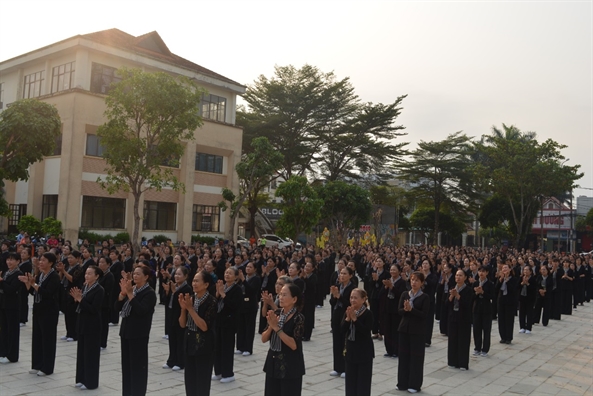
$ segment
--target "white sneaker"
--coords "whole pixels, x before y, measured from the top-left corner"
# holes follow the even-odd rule
[[[462,368],[459,369],[462,371],[467,371],[467,369],[462,367]]]
[[[409,391],[407,392],[414,394],[418,392],[418,390],[412,389],[411,388],[407,390]]]
[[[29,374],[36,374],[40,371],[39,370],[31,369],[30,371],[29,369]]]
[[[524,333],[527,331],[525,329],[521,329],[520,328],[519,333]]]
[[[88,388],[84,385],[83,385],[79,388],[82,390],[87,390]]]
[[[481,355],[483,357],[488,357],[488,353],[486,352],[482,352]]]
[[[79,388],[84,385],[81,383],[77,383],[76,382],[75,387]]]
[[[233,376],[230,377],[222,378],[220,380],[221,383],[229,383],[235,381],[235,377]]]
[[[172,369],[172,371],[179,371],[182,369],[178,366],[173,366]]]
[[[44,372],[40,371],[38,371],[37,374],[37,376],[46,376],[46,374]]]
[[[164,369],[170,369],[172,368],[165,363],[162,367]]]
[[[339,374],[338,372],[334,370],[335,371],[331,371],[329,375],[332,376],[340,376],[340,372]]]
[[[69,337],[65,340],[68,342],[72,342],[75,340],[73,338]]]
[[[212,375],[211,378],[211,380],[219,380],[223,377],[220,375]]]
[[[168,335],[164,335],[163,337],[162,335],[162,339],[164,339],[168,340],[169,338],[169,336]]]
[[[25,327],[26,325],[26,323],[21,323],[20,322],[19,327]]]
[[[250,352],[246,351],[242,353],[242,356],[250,356],[251,354]]]
[[[106,350],[106,347],[101,347],[100,350],[102,351]]]
[[[60,339],[60,340],[65,341],[66,341],[68,337],[66,336],[62,336]]]
[[[345,372],[341,374],[340,377],[342,378],[346,378],[346,376]]]
[[[473,353],[474,356],[476,356],[480,355],[481,352],[477,350],[474,350]]]
[[[239,355],[243,353],[243,351],[237,350],[235,350],[234,354],[235,354]]]
[[[525,330],[526,335],[527,334],[531,334],[531,331],[529,330]]]
[[[10,363],[9,359],[5,357],[0,357],[0,364],[6,364]]]

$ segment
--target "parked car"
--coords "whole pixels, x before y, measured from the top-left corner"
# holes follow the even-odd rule
[[[236,245],[244,247],[248,249],[250,249],[250,245],[249,240],[242,236],[238,236],[237,238]]]
[[[265,240],[265,246],[271,248],[281,248],[293,245],[295,243],[291,239],[287,238],[282,238],[276,235],[272,234],[263,234],[258,240],[258,246],[262,246],[264,238]]]

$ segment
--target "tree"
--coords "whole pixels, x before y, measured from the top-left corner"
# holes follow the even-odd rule
[[[280,234],[288,236],[296,241],[299,233],[303,232],[310,233],[312,229],[319,221],[323,204],[323,200],[319,199],[315,190],[309,184],[306,178],[301,176],[293,176],[280,185],[277,189],[275,195],[282,198],[283,202],[279,205],[283,212],[282,217],[278,220],[277,225]]]
[[[517,127],[507,127],[503,124],[504,128],[515,132],[502,136],[493,128],[492,134],[479,142],[475,143],[475,149],[479,152],[479,156],[482,160],[475,163],[473,167],[475,173],[476,187],[481,189],[488,193],[495,194],[506,201],[510,209],[509,230],[513,236],[515,247],[522,247],[526,237],[531,230],[533,220],[536,215],[541,196],[556,196],[570,190],[574,186],[574,182],[583,176],[578,171],[580,165],[572,166],[564,166],[562,162],[564,158],[559,151],[566,147],[550,139],[542,143],[538,142],[534,133],[523,134]]]
[[[13,103],[5,110],[0,113],[0,215],[8,216],[8,205],[4,197],[4,188],[6,179],[15,182],[21,180],[28,180],[29,176],[28,169],[31,164],[42,160],[46,156],[53,154],[56,140],[61,134],[61,120],[57,110],[54,106],[35,99],[23,99]]]
[[[105,114],[108,121],[99,128],[97,133],[104,148],[103,156],[107,164],[107,176],[96,181],[111,194],[122,190],[132,194],[134,201],[133,209],[134,219],[132,241],[137,250],[139,244],[141,214],[139,204],[142,196],[149,188],[159,191],[164,187],[184,191],[185,186],[174,176],[171,167],[177,167],[185,146],[183,142],[193,140],[195,129],[202,125],[201,118],[198,114],[198,107],[203,91],[192,81],[184,77],[175,77],[163,72],[151,73],[136,69],[121,68],[117,71],[122,80],[112,86],[105,100],[107,107]]]
[[[37,235],[41,234],[42,230],[42,224],[40,220],[35,217],[31,215],[23,215],[20,219],[17,227],[19,231],[24,231],[31,236]]]
[[[371,214],[372,206],[370,199],[370,195],[368,191],[354,184],[349,184],[342,181],[332,181],[321,186],[317,189],[319,196],[323,201],[322,214],[322,220],[326,221],[330,226],[331,235],[336,248],[342,245],[345,241],[345,236],[348,229],[357,229],[369,220]]]
[[[410,219],[411,226],[427,232],[433,231],[435,214],[434,213],[434,209],[428,208],[421,208],[414,211],[411,216]],[[440,223],[440,231],[444,233],[448,234],[452,237],[458,237],[466,230],[464,221],[445,212],[441,212],[439,215]]]
[[[251,143],[252,151],[243,155],[242,160],[236,165],[235,169],[238,175],[240,184],[240,191],[238,196],[233,193],[229,188],[222,188],[222,195],[224,200],[218,204],[224,212],[230,208],[231,222],[228,236],[230,240],[234,240],[234,226],[240,211],[246,200],[253,200],[258,194],[274,177],[275,172],[281,165],[283,156],[271,146],[267,138],[263,137],[253,139]],[[256,213],[252,213],[253,218]]]
[[[306,65],[300,69],[290,66],[275,66],[275,77],[269,78],[262,75],[248,88],[244,98],[248,104],[248,109],[240,108],[237,114],[237,124],[244,126],[245,141],[249,142],[252,137],[266,136],[274,148],[284,155],[284,162],[278,173],[286,180],[294,175],[301,176],[308,172],[319,172],[328,180],[336,180],[345,176],[358,177],[361,173],[386,169],[392,160],[402,153],[405,143],[393,144],[392,140],[401,135],[402,126],[392,125],[401,111],[400,103],[405,96],[400,97],[391,105],[360,103],[348,78],[340,80],[332,73],[323,73],[314,66]],[[248,152],[253,149],[246,144],[243,150]]]
[[[432,238],[433,242],[437,240],[437,236],[440,230],[440,219],[441,209],[444,204],[448,205],[451,211],[461,214],[470,208],[472,203],[477,199],[477,195],[473,187],[472,174],[469,170],[471,153],[470,146],[471,138],[459,132],[447,136],[446,140],[435,142],[426,142],[422,141],[418,144],[418,148],[411,153],[411,161],[400,164],[400,178],[411,185],[410,190],[417,198],[431,203],[433,209],[434,219]]]
[[[41,223],[42,230],[45,236],[46,235],[53,235],[57,237],[57,236],[63,232],[62,228],[62,224],[61,221],[54,219],[56,218],[50,217],[46,217]]]

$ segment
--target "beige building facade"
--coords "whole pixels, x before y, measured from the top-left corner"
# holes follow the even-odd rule
[[[158,34],[154,32],[135,37],[116,29],[76,36],[0,63],[0,112],[16,100],[33,97],[56,106],[61,117],[62,133],[54,154],[31,166],[29,180],[6,184],[6,198],[13,212],[12,218],[1,220],[0,229],[5,233],[15,232],[18,221],[24,213],[42,219],[50,216],[62,221],[66,239],[76,240],[79,229],[105,234],[132,233],[133,219],[133,197],[123,192],[110,195],[98,185],[97,179],[106,174],[100,141],[96,134],[97,128],[104,123],[105,99],[110,83],[118,81],[117,68],[138,68],[148,71],[162,71],[191,78],[208,91],[204,96],[199,110],[205,123],[194,132],[195,140],[186,142],[184,155],[174,173],[185,185],[185,193],[168,190],[146,192],[140,205],[143,211],[143,236],[149,238],[157,234],[167,235],[174,241],[189,241],[192,235],[224,236],[230,223],[228,211],[222,213],[216,205],[222,200],[221,189],[227,187],[238,193],[238,178],[234,169],[241,156],[242,128],[235,126],[236,97],[245,92],[245,86],[171,53]]]

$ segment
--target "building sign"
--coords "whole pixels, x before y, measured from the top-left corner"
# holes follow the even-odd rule
[[[543,210],[543,217],[539,212],[533,222],[533,226],[532,230],[534,232],[540,228],[543,223],[543,229],[556,230],[566,230],[570,229],[570,219],[571,213],[567,210],[561,212],[560,214],[558,210]]]
[[[262,208],[260,209],[263,214],[269,219],[278,219],[283,215],[283,211],[280,209],[275,208],[271,208],[267,207],[269,208]]]

